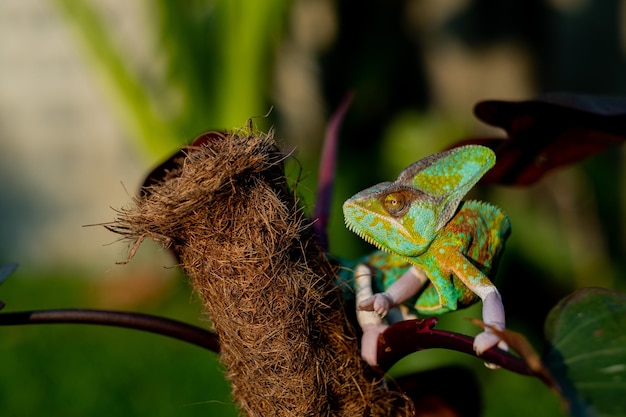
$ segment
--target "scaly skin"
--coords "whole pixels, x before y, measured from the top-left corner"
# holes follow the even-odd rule
[[[501,210],[489,204],[475,201],[460,202],[462,198],[495,162],[495,156],[489,148],[471,145],[432,155],[413,164],[403,171],[394,183],[385,182],[364,190],[346,201],[343,208],[347,227],[380,249],[359,261],[355,274],[359,323],[363,329],[362,355],[370,364],[375,365],[377,336],[388,326],[380,320],[397,306],[405,306],[401,319],[408,318],[413,313],[432,315],[440,314],[470,305],[481,299],[483,303],[483,322],[503,329],[505,324],[503,307],[498,291],[489,278],[496,267],[510,230],[509,220]],[[487,330],[475,338],[474,347],[478,355],[501,341],[495,334]]]

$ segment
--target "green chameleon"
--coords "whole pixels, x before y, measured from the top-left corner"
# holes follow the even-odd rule
[[[464,196],[495,163],[495,154],[488,148],[476,145],[468,145],[429,156],[412,164],[401,173],[395,182],[384,182],[359,192],[343,204],[346,226],[364,239],[381,249],[357,261],[353,269],[357,303],[357,318],[363,330],[361,349],[363,358],[372,365],[376,365],[377,337],[388,325],[381,319],[387,315],[387,323],[410,318],[416,318],[415,314],[437,315],[471,305],[481,299],[483,303],[482,314],[484,323],[504,330],[505,323],[504,310],[499,292],[488,277],[494,272],[510,231],[510,224],[506,215],[496,206],[476,201],[461,201]],[[502,348],[507,346],[488,328],[474,338],[474,349],[478,355],[497,344]]]

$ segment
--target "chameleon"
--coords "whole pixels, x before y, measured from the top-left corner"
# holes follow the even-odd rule
[[[506,350],[506,345],[488,326],[505,329],[505,312],[500,294],[490,278],[494,274],[511,229],[509,219],[501,209],[489,203],[462,199],[477,182],[495,163],[495,155],[491,149],[477,145],[467,145],[425,157],[404,169],[394,182],[383,182],[359,192],[344,202],[343,213],[347,228],[375,246],[378,250],[354,262],[354,275],[357,309],[357,319],[363,331],[361,342],[361,357],[371,365],[377,365],[377,337],[391,323],[424,315],[437,315],[457,310],[482,300],[482,315],[486,330],[476,336],[472,345],[478,355],[496,345]]]

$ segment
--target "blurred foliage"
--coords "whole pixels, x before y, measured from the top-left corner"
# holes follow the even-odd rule
[[[216,355],[203,349],[171,339],[147,333],[103,326],[54,324],[48,325],[1,327],[0,355],[3,364],[0,373],[0,414],[8,416],[31,416],[43,414],[50,416],[106,416],[113,412],[125,416],[176,416],[237,415],[230,396],[230,388],[224,377]],[[98,306],[97,293],[102,290],[97,282],[69,274],[32,277],[26,276],[18,270],[1,288],[2,299],[7,305],[3,312],[43,309]],[[195,298],[190,303],[189,288],[182,278],[177,284],[171,286],[157,298],[134,305],[134,310],[176,319],[202,326],[206,325],[200,312],[200,304]]]
[[[124,50],[124,40],[115,38],[115,28],[107,28],[104,15],[96,3],[83,0],[54,0],[76,29],[96,70],[100,73],[117,106],[121,106],[120,114],[141,145],[162,158],[170,152],[205,130],[240,127],[248,118],[267,114],[270,108],[267,99],[275,46],[284,25],[286,2],[282,0],[259,2],[233,1],[162,1],[151,4],[150,28],[159,47],[147,62],[137,62],[132,55],[133,51]],[[154,71],[161,61],[166,62],[164,71]]]
[[[264,131],[272,124],[288,147],[295,146],[300,166],[290,165],[289,175],[295,176],[303,168],[298,190],[308,205],[313,205],[319,146],[323,121],[349,90],[356,96],[342,126],[340,155],[330,229],[331,250],[340,256],[355,257],[371,249],[343,227],[340,206],[346,198],[371,184],[393,178],[409,163],[486,129],[471,116],[472,105],[483,98],[524,99],[541,92],[557,91],[626,95],[623,2],[616,0],[559,1],[491,0],[447,2],[420,0],[350,2],[346,1],[277,0],[260,2],[237,0],[148,2],[149,23],[145,37],[154,44],[148,59],[141,61],[118,35],[97,3],[84,0],[55,0],[77,33],[112,98],[112,104],[136,141],[157,162],[204,130],[240,127],[250,116]],[[626,268],[624,219],[626,199],[623,149],[612,149],[578,166],[561,170],[531,188],[480,188],[474,195],[500,205],[510,216],[514,228],[498,276],[511,328],[527,334],[536,345],[542,345],[542,324],[549,309],[573,289],[594,284],[626,291]],[[3,355],[23,355],[5,362],[1,406],[6,415],[21,414],[26,403],[34,412],[48,409],[62,399],[77,406],[75,415],[98,414],[78,407],[83,401],[98,409],[110,411],[117,402],[134,401],[139,394],[169,411],[178,404],[209,402],[177,409],[176,413],[207,411],[211,401],[224,397],[207,387],[224,382],[211,380],[212,362],[179,349],[197,349],[171,345],[177,352],[165,358],[168,341],[143,345],[127,332],[122,337],[135,340],[116,348],[111,341],[90,339],[98,329],[73,333],[74,329],[41,329],[11,329],[11,335],[3,334]],[[476,369],[484,385],[485,416],[506,415],[554,415],[555,398],[536,380]],[[421,352],[402,363],[395,372],[433,367],[459,358],[446,352]],[[38,281],[29,289],[16,286],[19,301],[27,294],[45,294],[36,308],[45,307],[51,296],[73,291],[70,285],[48,288]],[[441,320],[440,328],[475,333],[461,317],[480,314],[471,309]],[[113,389],[124,381],[125,366],[141,356],[141,368],[133,371],[136,383]],[[32,372],[28,385],[17,385],[27,365]],[[109,380],[84,383],[105,368]],[[179,388],[189,394],[167,402]],[[95,352],[93,357],[84,357],[85,345]],[[160,367],[144,361],[153,354]],[[167,363],[167,374],[156,374]],[[77,396],[70,386],[82,388]],[[64,300],[77,305],[79,298]],[[104,349],[119,349],[109,355]],[[262,117],[275,105],[268,118]],[[53,372],[40,372],[48,366]]]

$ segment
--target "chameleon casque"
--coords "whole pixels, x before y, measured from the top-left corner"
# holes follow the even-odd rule
[[[485,323],[500,329],[505,328],[505,316],[500,294],[489,277],[493,276],[510,230],[509,219],[500,209],[487,203],[476,201],[461,201],[464,196],[495,163],[495,154],[488,147],[468,145],[429,156],[414,163],[405,169],[394,182],[383,182],[360,192],[344,202],[343,211],[347,227],[365,240],[376,246],[379,250],[356,261],[353,276],[356,292],[357,318],[363,331],[361,346],[362,357],[371,365],[377,365],[377,337],[390,323],[411,318],[416,318],[415,314],[437,315],[468,306],[482,299],[482,316]],[[488,327],[474,339],[474,349],[478,355],[497,344],[506,349],[505,345]]]

